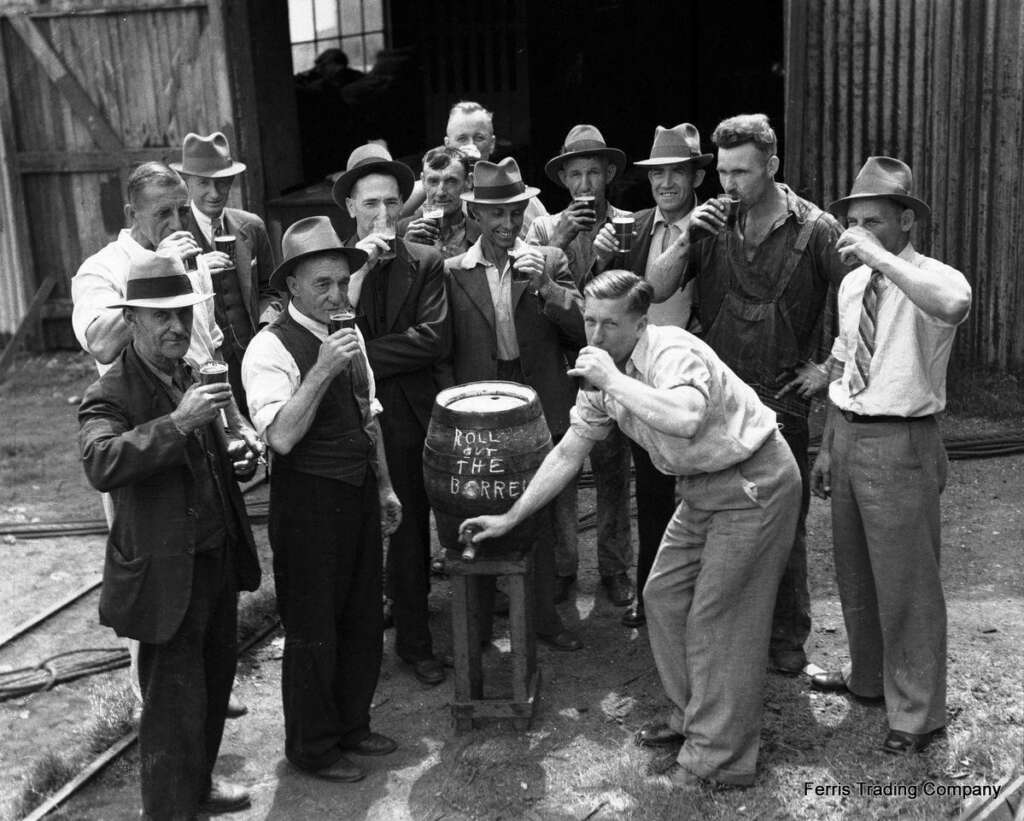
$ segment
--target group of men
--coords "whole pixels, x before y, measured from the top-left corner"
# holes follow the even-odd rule
[[[649,156],[634,165],[646,170],[655,206],[632,215],[608,202],[611,185],[629,163],[591,124],[575,125],[544,170],[568,195],[565,209],[548,215],[512,157],[493,163],[493,118],[481,105],[463,102],[452,107],[444,144],[425,153],[419,181],[379,143],[358,147],[333,185],[334,199],[356,222],[353,236],[340,238],[327,217],[307,217],[286,230],[278,263],[258,217],[225,207],[237,164],[222,134],[186,137],[179,171],[151,162],[132,172],[126,213],[132,226],[84,264],[73,281],[75,334],[105,371],[80,408],[82,456],[90,482],[113,496],[101,620],[139,643],[143,812],[149,818],[175,818],[245,806],[245,790],[211,778],[234,676],[235,596],[260,582],[252,538],[232,471],[270,450],[270,536],[278,607],[285,630],[282,682],[286,759],[301,771],[334,781],[358,781],[365,773],[351,755],[388,755],[397,742],[370,730],[369,709],[382,661],[383,588],[393,603],[396,653],[426,686],[446,679],[429,630],[430,512],[419,465],[432,405],[439,389],[469,381],[506,379],[535,388],[555,445],[526,492],[505,515],[466,521],[478,543],[535,517],[534,624],[539,637],[555,651],[583,648],[555,606],[569,596],[577,574],[577,480],[589,455],[597,492],[597,564],[606,595],[631,628],[645,625],[671,712],[636,733],[641,746],[679,749],[670,780],[679,787],[752,784],[756,771],[765,670],[797,675],[805,669],[810,616],[804,524],[811,492],[831,497],[837,574],[850,644],[851,668],[812,676],[810,686],[886,703],[890,729],[882,748],[895,753],[922,750],[945,725],[945,612],[939,575],[939,500],[946,462],[934,418],[945,402],[945,371],[955,330],[970,308],[970,288],[962,274],[914,251],[909,233],[929,215],[904,162],[870,157],[850,192],[825,213],[774,179],[779,165],[775,135],[763,114],[723,120],[712,136],[718,156],[703,152],[695,126],[657,127]],[[809,401],[827,388],[830,402],[824,440],[812,470],[808,458]],[[634,589],[629,511],[629,461],[634,464],[639,540]],[[724,195],[700,203],[695,192],[715,159]],[[203,384],[198,369],[210,361],[226,362],[230,385]],[[215,249],[224,233],[236,238],[233,255]],[[175,525],[154,533],[154,516]],[[460,534],[438,533],[447,548]]]

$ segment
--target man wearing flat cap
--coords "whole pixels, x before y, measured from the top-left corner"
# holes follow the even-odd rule
[[[271,277],[271,286],[291,294],[286,310],[252,339],[241,366],[252,419],[272,451],[268,534],[273,552],[277,602],[285,634],[282,680],[286,757],[291,764],[316,777],[337,781],[358,781],[366,773],[345,754],[385,755],[397,748],[394,741],[370,730],[370,708],[381,665],[383,620],[381,580],[382,536],[395,531],[403,512],[392,486],[377,416],[380,410],[361,332],[351,324],[329,333],[331,314],[351,310],[348,296],[350,273],[367,262],[364,250],[343,246],[326,217],[309,217],[293,224],[282,237],[283,260]]]
[[[430,558],[429,504],[420,467],[426,432],[438,387],[436,373],[446,347],[447,302],[444,289],[442,257],[434,248],[395,237],[396,225],[403,201],[410,193],[415,178],[407,165],[393,160],[385,147],[370,143],[352,151],[345,171],[334,184],[333,198],[355,220],[356,232],[345,245],[363,250],[368,260],[354,271],[349,286],[351,304],[355,306],[384,410],[380,421],[394,487],[403,504],[403,521],[389,541],[386,572],[388,597],[393,601],[396,655],[408,664],[421,684],[435,685],[444,680],[444,669],[434,655],[428,609]]]
[[[274,256],[264,222],[258,215],[239,209],[226,207],[235,178],[246,170],[246,165],[232,158],[227,140],[223,133],[216,132],[206,137],[191,132],[184,138],[181,162],[169,164],[184,178],[189,193],[190,209],[185,223],[205,255],[217,253],[218,268],[213,274],[215,317],[224,337],[222,357],[229,367],[229,380],[238,405],[244,410],[246,403],[240,375],[241,360],[247,345],[258,328],[270,321],[279,313],[282,305],[280,295],[269,289],[269,279],[274,267]],[[219,248],[214,246],[217,238],[221,238]],[[232,257],[224,249],[231,249]]]
[[[143,816],[152,819],[193,818],[197,812],[227,812],[247,806],[250,796],[241,787],[210,778],[221,740],[236,663],[236,599],[238,590],[255,590],[260,582],[260,570],[253,539],[224,438],[219,415],[232,399],[228,384],[197,384],[184,358],[191,344],[194,307],[205,304],[211,295],[195,293],[178,256],[145,252],[132,259],[124,297],[107,308],[121,311],[131,339],[103,376],[88,389],[79,410],[81,455],[86,475],[92,486],[111,495],[112,513],[100,605],[100,620],[121,635],[137,640],[142,706],[139,735]]]
[[[705,167],[711,163],[713,156],[701,152],[699,132],[691,123],[683,123],[669,129],[657,125],[649,158],[633,164],[646,169],[656,207],[634,212],[634,237],[625,267],[644,278],[658,258],[688,227],[690,213],[697,203],[695,190],[703,181]],[[662,537],[675,508],[675,479],[655,469],[647,451],[630,441],[634,470],[638,539],[636,582],[637,598],[621,619],[627,627],[640,627],[647,621],[642,593]],[[692,281],[662,302],[649,306],[647,319],[653,325],[673,325],[698,333],[697,322],[691,322],[694,286]],[[595,239],[595,245],[606,251],[619,251],[612,225],[606,224]]]
[[[570,128],[559,154],[546,163],[545,172],[550,179],[565,188],[572,199],[569,207],[556,214],[538,217],[531,226],[526,239],[529,244],[557,247],[565,252],[573,278],[581,292],[588,282],[611,262],[614,247],[595,243],[595,237],[613,218],[630,214],[607,202],[607,188],[627,164],[626,156],[620,149],[608,147],[600,131],[592,125],[580,124]],[[590,461],[595,481],[597,502],[597,553],[599,574],[610,601],[617,606],[629,605],[635,594],[628,573],[633,561],[629,511],[629,441],[615,428],[613,432],[590,452]],[[557,600],[565,600],[576,577],[578,562],[577,524],[574,503],[571,517],[559,510],[556,543]]]
[[[481,228],[481,236],[466,254],[446,260],[445,267],[451,322],[451,357],[444,367],[446,385],[485,380],[509,380],[532,386],[537,393],[553,440],[557,441],[568,429],[569,414],[576,392],[573,379],[567,375],[566,350],[576,350],[585,342],[580,298],[562,250],[544,246],[528,246],[518,237],[526,204],[539,190],[525,184],[513,157],[494,164],[484,160],[476,163],[474,190],[462,195]],[[535,551],[535,629],[542,640],[556,650],[573,651],[583,647],[577,637],[565,628],[554,603],[554,551],[551,543],[552,511],[546,508],[538,519],[540,524]],[[575,529],[575,483],[552,507],[568,504]],[[482,636],[490,637],[490,601],[482,604]],[[456,533],[438,532],[444,547],[455,548]],[[482,589],[489,600],[494,591],[493,580]]]
[[[770,662],[775,672],[796,676],[808,664],[804,644],[810,632],[810,599],[807,582],[806,518],[809,502],[808,416],[812,397],[828,382],[826,361],[834,334],[830,304],[846,270],[834,246],[841,230],[835,219],[773,179],[779,168],[777,138],[765,114],[744,114],[721,121],[711,137],[718,148],[717,171],[725,195],[700,204],[691,212],[689,226],[659,257],[645,275],[655,288],[655,301],[664,301],[693,279],[703,339],[738,376],[753,387],[763,402],[777,414],[780,428],[798,463],[803,483],[799,520],[789,560],[781,581],[773,619]]]
[[[962,272],[917,252],[909,239],[914,226],[927,220],[931,209],[913,194],[912,169],[897,158],[869,157],[854,182],[850,195],[831,204],[830,210],[848,226],[836,244],[843,259],[858,265],[841,284],[838,303],[839,333],[834,345],[828,414],[820,451],[813,468],[812,487],[816,495],[831,499],[836,575],[849,643],[850,665],[844,670],[816,674],[810,682],[815,689],[846,692],[863,701],[884,702],[890,729],[881,748],[891,754],[917,753],[943,732],[946,719],[946,612],[940,573],[940,495],[946,480],[947,460],[935,416],[945,408],[946,370],[957,326],[968,316],[972,291]]]

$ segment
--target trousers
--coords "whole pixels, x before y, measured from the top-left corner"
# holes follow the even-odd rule
[[[935,419],[911,423],[851,423],[837,415],[831,458],[831,500],[835,562],[839,593],[849,644],[851,664],[848,685],[852,692],[869,697],[884,695],[890,728],[904,732],[925,733],[945,725],[947,618],[940,574],[940,494],[945,485],[948,462]]]
[[[356,744],[370,735],[370,709],[382,662],[382,549],[376,479],[368,472],[363,487],[295,471],[277,469],[272,473],[268,532],[272,550],[278,609],[286,633],[281,677],[287,759],[298,767],[314,771],[331,765],[342,756],[342,748]]]
[[[790,450],[777,432],[743,463],[714,473],[680,477],[678,487],[682,499],[667,528],[644,591],[650,643],[663,688],[673,705],[668,724],[686,737],[677,759],[681,766],[700,777],[728,784],[749,785],[755,780],[772,611],[778,586],[795,531],[801,478]]]
[[[646,450],[635,443],[631,442],[634,472],[637,513],[638,546],[636,576],[636,590],[643,591],[664,533],[676,507],[675,494],[676,478],[662,473],[655,468]]]

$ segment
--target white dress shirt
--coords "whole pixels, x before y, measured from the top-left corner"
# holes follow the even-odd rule
[[[664,302],[651,304],[648,310],[648,321],[656,325],[674,325],[685,329],[688,325],[692,312],[695,284],[691,278],[682,289],[678,289]],[[670,224],[680,231],[678,236],[687,231],[692,210],[673,222],[668,223],[660,209],[656,208],[652,226],[651,239],[645,267],[645,279],[649,276],[654,263],[661,254],[666,232]],[[694,198],[694,206],[698,202]]]
[[[528,247],[521,238],[517,237],[514,245],[507,256],[503,269],[499,272],[496,266],[484,256],[480,238],[466,253],[461,260],[461,267],[469,270],[479,265],[484,267],[494,310],[497,351],[498,358],[502,360],[513,360],[519,358],[519,349],[513,314],[511,286],[511,265],[515,254]]]

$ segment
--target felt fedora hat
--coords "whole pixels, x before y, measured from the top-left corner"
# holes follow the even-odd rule
[[[528,186],[523,182],[520,170],[514,158],[508,157],[496,164],[489,161],[479,160],[474,167],[474,190],[460,194],[461,198],[469,203],[498,205],[515,203],[533,198],[539,193],[539,188]]]
[[[333,198],[340,208],[346,209],[345,201],[355,183],[361,178],[372,173],[376,173],[394,176],[397,180],[402,200],[407,199],[412,191],[415,180],[412,170],[404,163],[393,160],[389,151],[383,146],[376,143],[368,143],[353,150],[348,159],[346,170],[334,183],[332,191]]]
[[[652,166],[673,165],[681,163],[690,163],[700,168],[707,167],[713,160],[713,154],[701,152],[699,130],[691,123],[683,123],[671,128],[665,128],[659,125],[656,128],[652,148],[648,159],[635,162],[636,166]]]
[[[111,308],[131,308],[177,309],[192,306],[212,298],[213,294],[200,294],[195,292],[180,258],[175,254],[144,251],[132,258],[123,299],[106,307]]]
[[[908,165],[899,159],[883,156],[873,156],[868,158],[855,179],[849,195],[830,204],[828,210],[839,218],[844,218],[850,204],[857,200],[873,198],[889,198],[914,211],[918,221],[926,221],[930,216],[930,208],[926,203],[912,195],[913,185],[912,171]]]
[[[347,258],[350,268],[353,272],[364,265],[369,257],[362,249],[345,246],[337,235],[328,217],[324,216],[315,216],[302,219],[293,224],[287,229],[282,238],[282,251],[283,259],[271,275],[269,282],[271,288],[281,291],[286,290],[285,278],[290,275],[298,262],[316,254],[326,252],[340,252]]]
[[[623,171],[628,162],[625,153],[620,149],[608,147],[600,131],[594,125],[580,124],[572,127],[566,137],[559,154],[545,164],[545,174],[554,182],[561,185],[558,174],[566,162],[575,158],[589,156],[602,156],[616,166],[616,176]]]
[[[182,163],[170,163],[170,167],[182,174],[210,178],[232,177],[246,170],[246,164],[232,160],[227,139],[223,133],[216,132],[206,137],[193,133],[186,134],[182,148]]]

